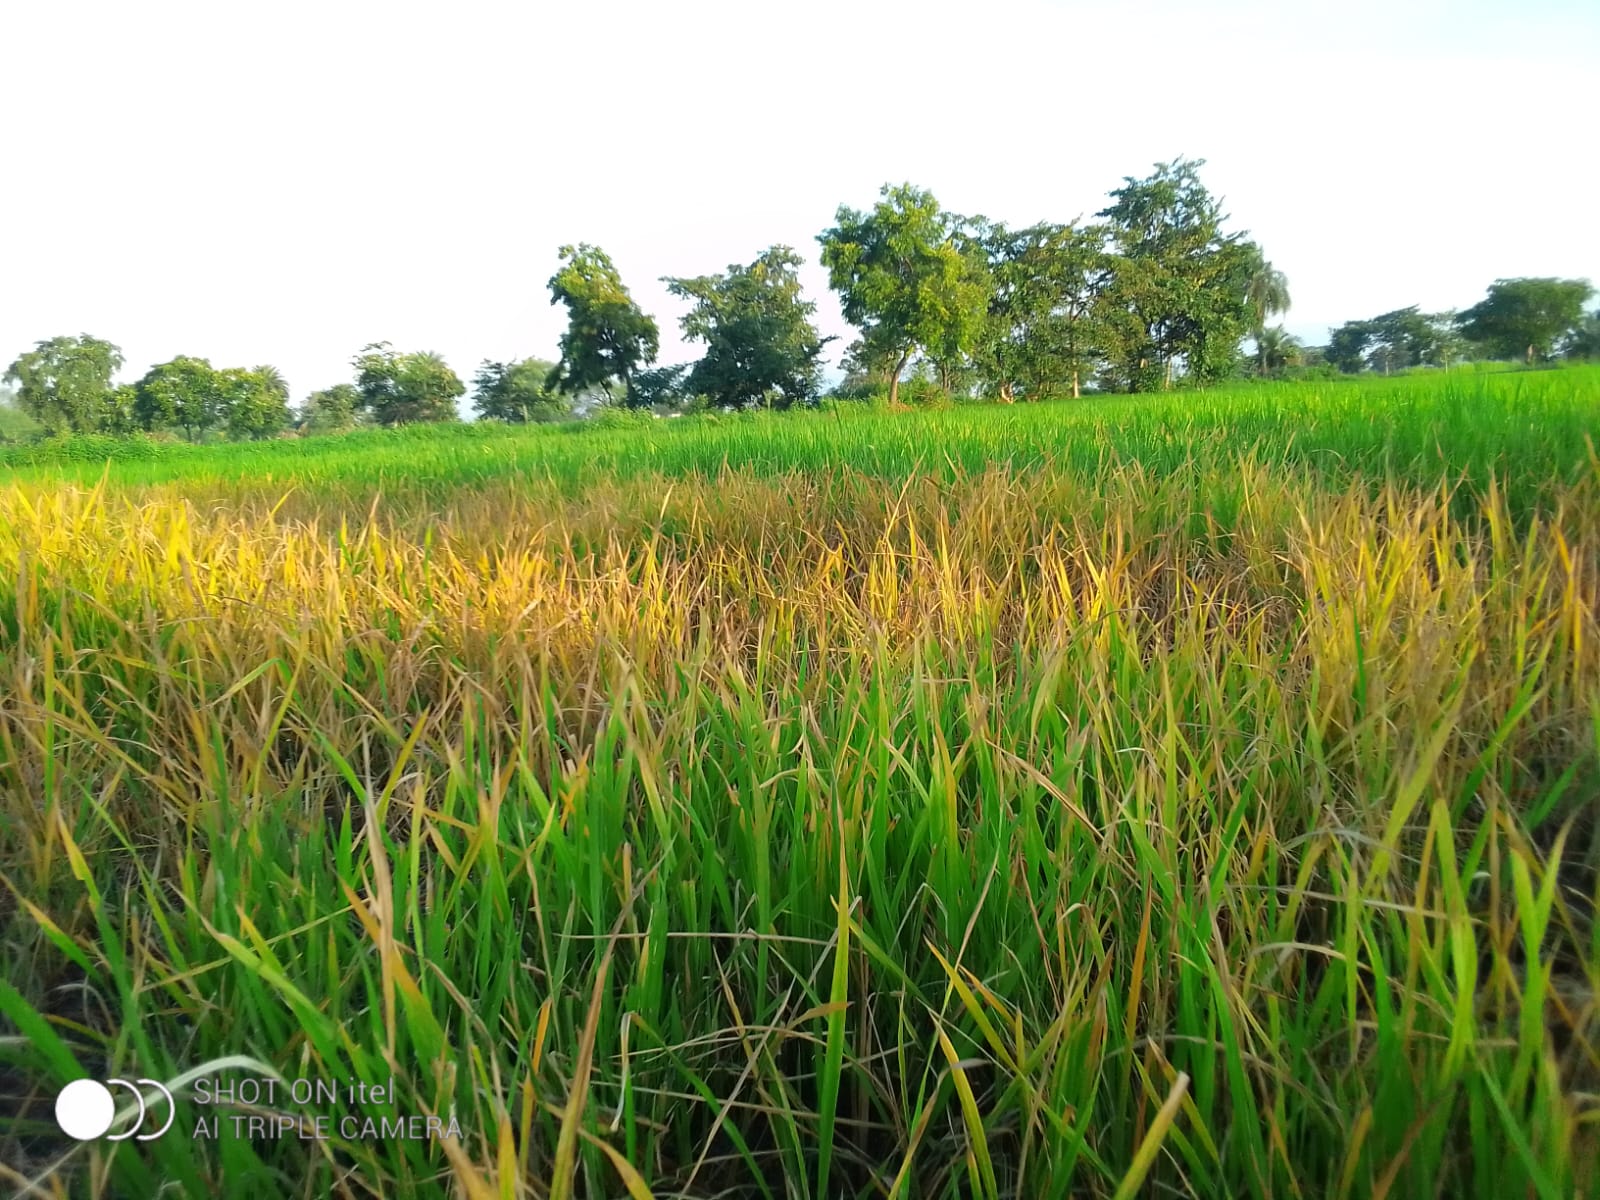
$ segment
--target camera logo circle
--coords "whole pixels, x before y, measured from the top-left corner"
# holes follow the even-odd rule
[[[69,1136],[80,1141],[90,1141],[103,1137],[111,1141],[122,1141],[132,1137],[140,1141],[152,1140],[166,1133],[176,1117],[171,1091],[154,1079],[142,1078],[132,1082],[121,1079],[110,1079],[102,1082],[91,1079],[80,1079],[67,1084],[58,1095],[55,1106],[57,1124]],[[112,1087],[123,1087],[133,1094],[137,1108],[124,1108],[123,1116],[136,1110],[138,1114],[123,1132],[113,1134],[109,1132],[117,1118]],[[146,1123],[151,1107],[165,1101],[166,1121],[151,1132],[137,1133]],[[153,1089],[156,1095],[147,1101],[145,1092],[140,1088]]]

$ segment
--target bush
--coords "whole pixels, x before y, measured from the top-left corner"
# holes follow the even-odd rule
[[[923,409],[937,409],[953,407],[953,400],[934,380],[912,377],[901,382],[898,392],[898,402],[905,407]]]
[[[637,410],[611,406],[607,406],[598,410],[582,424],[586,427],[606,430],[623,429],[634,429],[653,426],[657,418],[649,410]]]
[[[40,438],[28,443],[9,446],[0,451],[0,466],[23,467],[63,464],[136,461],[158,459],[167,454],[167,446],[148,435],[71,434]]]

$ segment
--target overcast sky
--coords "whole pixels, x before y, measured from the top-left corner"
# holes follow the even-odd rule
[[[886,181],[928,186],[946,207],[1019,224],[1091,215],[1122,180],[1180,155],[1208,160],[1201,177],[1291,280],[1290,331],[1320,343],[1331,325],[1415,303],[1428,310],[1472,305],[1496,276],[1600,276],[1600,151],[1594,85],[1600,57],[1600,2],[1557,0],[1452,3],[1399,0],[1053,3],[1042,0],[863,0],[519,3],[278,0],[271,4],[1,0],[0,365],[44,337],[89,332],[123,348],[126,380],[181,352],[224,366],[275,364],[295,396],[351,378],[349,359],[371,340],[441,352],[468,381],[482,358],[552,357],[565,319],[546,291],[560,244],[589,240],[609,251],[635,296],[663,327],[663,363],[693,359],[659,276],[708,274],[784,242],[808,258],[805,278],[835,361],[849,337],[817,261],[816,237],[841,203],[866,208]]]

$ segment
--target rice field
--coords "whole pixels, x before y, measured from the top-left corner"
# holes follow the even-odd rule
[[[531,1197],[1538,1197],[1600,1196],[1600,455],[1600,368],[945,410],[686,420],[616,430],[408,430],[242,447],[165,448],[111,463],[13,460],[0,481],[0,1000],[0,1181],[38,1196]],[[150,1141],[71,1141],[51,1115],[58,1089],[83,1077],[162,1080],[177,1097],[171,1131]],[[304,1081],[339,1081],[339,1095],[297,1099]],[[352,1080],[394,1089],[351,1100]]]

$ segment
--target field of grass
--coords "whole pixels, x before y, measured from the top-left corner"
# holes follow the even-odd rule
[[[603,1197],[1559,1197],[1600,1195],[1600,625],[1600,369],[1577,369],[949,411],[665,421],[632,431],[425,430],[162,452],[128,461],[22,464],[0,480],[0,1102],[0,1180],[40,1195]],[[170,1081],[180,1097],[172,1133],[147,1142],[68,1142],[50,1117],[56,1090],[81,1075]],[[217,1078],[396,1082],[394,1102],[203,1106],[196,1086]],[[460,1138],[346,1137],[340,1116],[454,1119]],[[235,1135],[225,1118],[247,1111],[301,1121],[284,1137]],[[297,1136],[320,1113],[334,1118],[329,1136]]]

